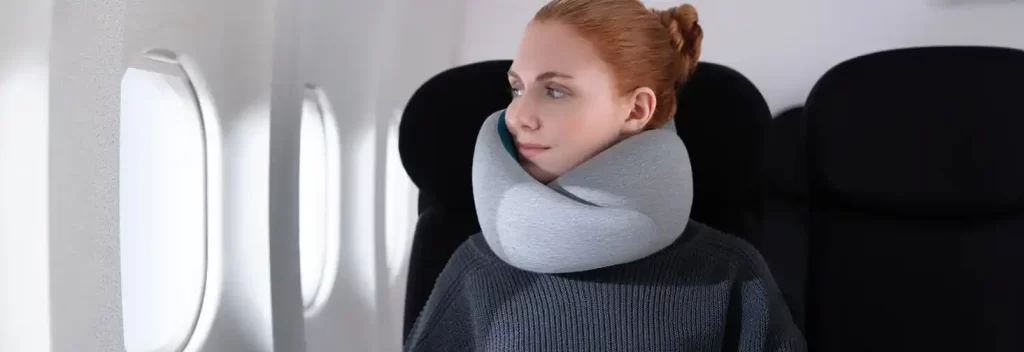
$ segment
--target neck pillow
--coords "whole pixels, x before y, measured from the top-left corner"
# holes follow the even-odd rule
[[[545,185],[529,175],[517,161],[511,136],[504,127],[504,110],[493,113],[484,123],[476,140],[472,169],[474,201],[482,232],[488,245],[500,259],[519,269],[540,273],[565,273],[591,270],[630,262],[649,256],[673,243],[682,233],[687,225],[693,198],[693,189],[691,167],[686,149],[671,123],[661,128],[642,132],[612,146]]]

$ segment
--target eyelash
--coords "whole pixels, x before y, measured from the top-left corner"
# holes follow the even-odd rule
[[[561,90],[553,88],[546,88],[549,97],[555,99],[559,99],[563,98],[569,94]],[[522,95],[522,90],[517,88],[510,88],[510,92],[513,98],[513,99]],[[561,94],[561,96],[553,96],[556,94]]]
[[[568,95],[568,94],[560,90],[552,88],[548,88],[547,91],[549,96],[555,99],[559,99],[563,98]],[[552,96],[552,93],[557,93],[562,95],[559,97]]]

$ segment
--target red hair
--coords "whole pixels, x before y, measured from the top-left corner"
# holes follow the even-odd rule
[[[600,57],[612,67],[619,93],[625,94],[641,87],[650,87],[656,95],[657,106],[646,128],[657,128],[668,122],[676,114],[676,84],[684,83],[696,68],[703,33],[698,21],[696,9],[688,4],[664,10],[647,9],[639,0],[552,0],[535,14],[534,21],[557,21],[573,27],[594,46]]]

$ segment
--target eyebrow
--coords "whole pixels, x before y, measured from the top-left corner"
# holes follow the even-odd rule
[[[558,77],[557,78],[571,79],[574,78],[570,75],[558,72],[552,71],[548,71],[537,76],[536,79],[537,81],[548,80]],[[510,70],[507,74],[517,79],[522,80],[515,72]]]

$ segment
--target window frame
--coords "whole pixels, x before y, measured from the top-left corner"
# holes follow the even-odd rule
[[[184,331],[181,340],[172,345],[164,346],[178,352],[184,351],[190,345],[197,334],[201,318],[209,298],[211,262],[210,258],[211,238],[211,201],[210,193],[211,189],[210,144],[207,123],[208,118],[204,112],[201,99],[192,77],[188,73],[179,56],[170,50],[152,49],[139,56],[128,64],[127,68],[157,73],[172,77],[179,81],[167,82],[169,87],[186,99],[181,103],[191,109],[198,121],[202,154],[201,165],[202,181],[202,240],[203,248],[201,252],[202,274],[198,279],[200,283],[198,291],[199,295],[198,303],[194,310],[189,326]],[[127,69],[121,76],[122,83],[127,73]]]
[[[333,112],[334,110],[327,95],[322,88],[312,83],[303,84],[302,100],[300,107],[309,99],[313,102],[319,114],[323,128],[326,181],[325,188],[325,227],[324,250],[320,278],[312,295],[311,303],[307,304],[303,295],[303,307],[304,317],[308,319],[315,317],[323,310],[331,296],[336,285],[340,262],[342,230],[341,224],[343,216],[342,211],[343,181],[341,169],[342,163],[341,157],[343,145],[341,141],[339,122]],[[300,267],[300,283],[302,273]],[[300,229],[299,236],[303,236]]]

